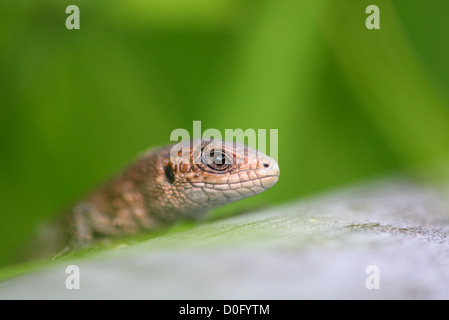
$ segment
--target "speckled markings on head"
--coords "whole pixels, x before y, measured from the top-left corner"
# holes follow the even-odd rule
[[[262,192],[275,184],[279,176],[279,167],[275,160],[246,146],[218,141],[190,141],[187,156],[179,163],[173,162],[170,156],[173,145],[149,151],[143,154],[120,174],[108,182],[74,207],[68,217],[67,228],[73,245],[79,246],[99,238],[107,238],[138,233],[144,230],[150,230],[162,225],[184,218],[192,218],[200,216],[210,209]]]

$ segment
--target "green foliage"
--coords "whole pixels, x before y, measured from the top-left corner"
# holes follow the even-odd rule
[[[107,1],[23,1],[0,2],[0,264],[7,264],[41,222],[59,212],[122,167],[144,149],[169,142],[170,132],[176,128],[192,129],[192,120],[201,120],[203,128],[279,129],[279,160],[281,175],[278,185],[263,195],[242,201],[222,210],[229,212],[256,205],[281,202],[396,170],[408,170],[416,174],[430,172],[445,179],[449,139],[449,105],[444,91],[449,83],[448,54],[445,13],[449,8],[449,3],[435,0],[430,4],[411,0],[383,1],[317,0],[264,1],[256,0],[234,1],[197,0]],[[365,29],[365,7],[371,4],[379,5],[381,12],[381,30]],[[81,30],[65,29],[65,7],[71,4],[79,5],[81,13]]]

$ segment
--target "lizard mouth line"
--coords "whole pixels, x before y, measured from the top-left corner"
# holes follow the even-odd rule
[[[249,179],[241,182],[225,183],[216,183],[206,182],[207,184],[218,185],[235,185],[247,182],[261,180],[271,178],[279,178],[279,175],[268,175],[263,177],[254,179]]]

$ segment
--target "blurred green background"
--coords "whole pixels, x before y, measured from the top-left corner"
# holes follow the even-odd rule
[[[279,183],[262,196],[247,199],[223,209],[229,211],[260,205],[271,205],[389,173],[407,171],[418,176],[447,178],[449,142],[449,103],[447,92],[449,82],[448,1],[283,0],[111,0],[81,1],[7,0],[0,3],[0,265],[7,265],[41,222],[53,216],[124,166],[141,151],[152,146],[167,144],[172,130],[178,128],[192,129],[192,120],[201,120],[203,130],[210,128],[275,129],[279,130],[279,160],[281,175]],[[65,8],[72,4],[78,5],[81,13],[81,30],[67,30]],[[365,8],[372,3],[380,7],[380,30],[367,30]]]

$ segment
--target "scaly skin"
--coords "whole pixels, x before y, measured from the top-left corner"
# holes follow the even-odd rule
[[[276,161],[265,155],[243,145],[218,142],[200,141],[196,140],[189,143],[189,148],[183,148],[187,155],[181,163],[172,163],[170,155],[173,145],[150,151],[142,155],[119,175],[75,206],[66,217],[65,225],[70,239],[70,248],[79,247],[98,239],[134,234],[147,230],[151,230],[183,218],[195,218],[201,216],[209,209],[260,193],[274,185],[278,181],[279,169]],[[200,163],[194,164],[195,159]],[[216,147],[215,151],[210,151]]]

